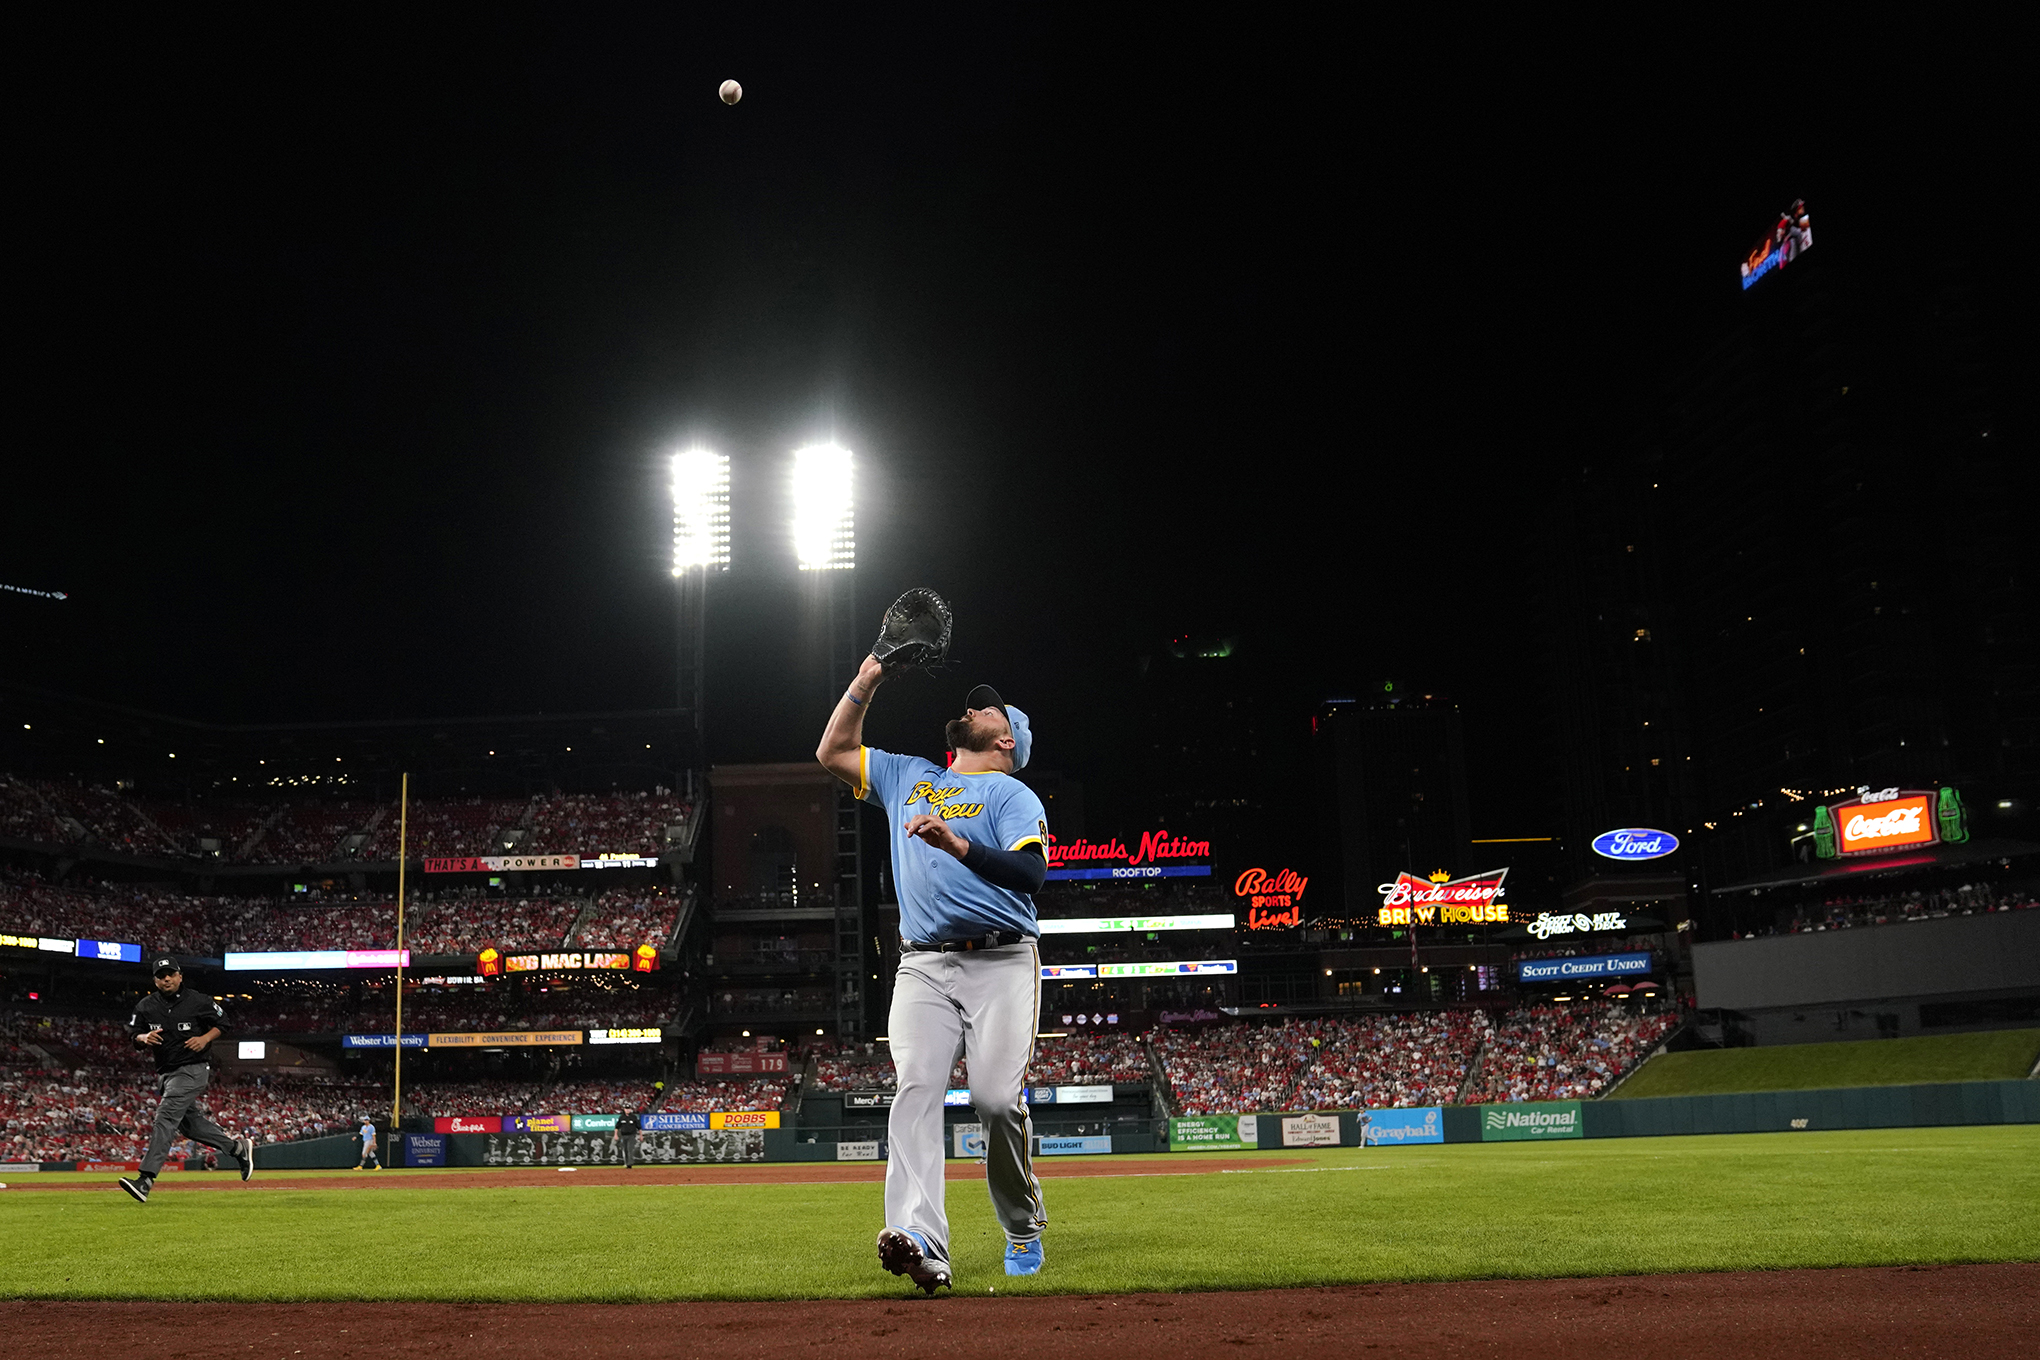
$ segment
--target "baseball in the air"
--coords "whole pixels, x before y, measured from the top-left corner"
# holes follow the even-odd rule
[[[726,105],[735,105],[742,98],[742,87],[735,79],[723,81],[719,89],[719,96]]]

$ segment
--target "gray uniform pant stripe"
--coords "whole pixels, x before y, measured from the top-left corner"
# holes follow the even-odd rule
[[[181,1135],[220,1151],[231,1153],[235,1152],[235,1140],[212,1122],[195,1102],[209,1088],[209,1066],[194,1064],[175,1069],[159,1076],[162,1098],[156,1113],[146,1154],[141,1164],[141,1172],[153,1176],[160,1172],[172,1144]]]
[[[972,1101],[985,1133],[987,1184],[995,1214],[1008,1240],[1028,1241],[1039,1236],[1046,1222],[1040,1187],[1031,1165],[1031,1128],[1022,1089],[1038,1023],[1039,970],[1036,946],[1024,944],[979,951],[904,954],[897,977],[889,1020],[890,1040],[898,1087],[888,1122],[889,1143],[885,1203],[887,1225],[918,1230],[927,1238],[935,1261],[949,1262],[949,1233],[944,1194],[945,1145],[943,1099],[956,1056],[967,1058]]]

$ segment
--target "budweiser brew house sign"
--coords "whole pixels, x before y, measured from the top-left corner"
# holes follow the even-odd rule
[[[1510,919],[1507,905],[1501,901],[1507,868],[1451,880],[1442,870],[1425,881],[1403,871],[1393,883],[1379,885],[1384,900],[1376,923],[1381,926],[1419,926],[1504,924]]]
[[[1816,809],[1813,828],[1818,858],[1851,858],[1967,840],[1966,813],[1958,790],[1947,787],[1936,790],[1875,789],[1861,787],[1855,798]]]

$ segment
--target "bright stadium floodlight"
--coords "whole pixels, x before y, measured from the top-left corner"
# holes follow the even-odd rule
[[[799,568],[805,571],[854,568],[854,529],[851,452],[832,444],[803,447],[794,454],[794,542]]]
[[[672,455],[673,543],[672,574],[677,578],[692,566],[726,571],[729,564],[729,461],[727,456],[696,448]]]

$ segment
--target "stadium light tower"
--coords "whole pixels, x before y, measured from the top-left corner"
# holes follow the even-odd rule
[[[814,692],[818,712],[829,712],[865,653],[870,638],[856,624],[853,456],[849,451],[829,442],[796,450],[793,462],[793,538],[797,563],[806,579],[811,658],[819,662],[820,685]],[[867,969],[864,936],[862,836],[860,812],[848,786],[837,785],[835,812],[836,847],[833,890],[836,924],[835,981],[838,1033],[845,1040],[863,1035]]]
[[[728,571],[730,540],[729,487],[729,457],[698,447],[673,454],[671,461],[671,491],[673,518],[672,574],[678,583],[678,654],[676,707],[689,714],[695,736],[694,749],[687,764],[689,771],[705,762],[705,600],[708,575]]]
[[[833,444],[808,446],[795,452],[793,475],[794,507],[793,537],[799,567],[803,570],[841,570],[855,567],[853,460],[850,451]]]

